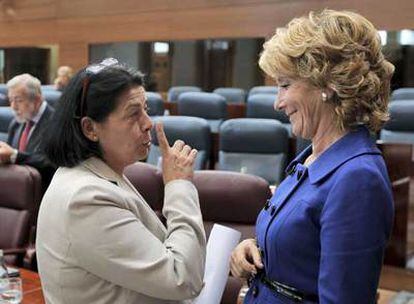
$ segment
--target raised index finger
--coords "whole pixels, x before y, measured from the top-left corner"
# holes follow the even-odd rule
[[[169,144],[167,139],[163,128],[163,124],[161,122],[157,122],[156,125],[156,132],[159,145],[161,152],[161,153],[163,156],[167,153],[170,148]]]

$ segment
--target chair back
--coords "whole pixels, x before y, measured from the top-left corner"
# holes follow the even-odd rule
[[[276,86],[256,86],[252,88],[251,88],[249,92],[249,97],[256,94],[267,94],[272,95],[274,96],[278,94],[278,87]]]
[[[392,143],[405,143],[414,144],[414,99],[412,100],[397,100],[389,104],[390,119],[384,126],[380,133],[380,139],[385,142]]]
[[[41,201],[42,189],[41,176],[37,170],[28,166],[14,165],[0,166],[0,248],[7,249],[26,248],[28,241],[31,227],[35,224],[38,210]],[[8,261],[9,263],[18,264],[17,257],[12,256]]]
[[[0,107],[0,141],[5,141],[6,143],[8,136],[8,129],[10,124],[14,117],[13,113],[10,107]]]
[[[268,119],[256,119],[242,118],[240,119],[232,119],[224,122],[220,129],[219,156],[219,169],[223,170],[234,171],[252,174],[262,177],[272,184],[276,184],[280,183],[284,175],[284,170],[286,166],[289,146],[289,137],[288,132],[278,120]]]
[[[183,93],[188,92],[200,92],[202,91],[201,88],[194,86],[172,86],[168,91],[167,98],[169,102],[174,102],[178,101],[179,96]]]
[[[198,191],[203,219],[207,235],[209,235],[214,223],[218,223],[238,230],[242,233],[242,239],[251,238],[255,236],[255,225],[258,214],[266,202],[271,196],[268,182],[257,176],[235,172],[222,171],[218,170],[204,170],[195,172],[193,181]]]
[[[9,106],[8,99],[8,92],[7,85],[3,83],[1,84],[0,85],[0,107],[7,106]]]
[[[274,109],[274,104],[276,100],[275,96],[268,94],[254,94],[248,98],[246,114],[246,118],[258,118],[275,119],[285,124],[290,124],[289,118],[287,116],[283,111],[278,111]]]
[[[406,88],[400,88],[393,91],[391,95],[391,99],[392,101],[399,100],[414,100],[414,87],[408,87]]]
[[[146,92],[147,102],[148,108],[149,106],[148,115],[151,116],[160,116],[164,115],[164,106],[162,97],[159,93],[153,92]]]
[[[154,123],[161,122],[163,123],[165,132],[171,146],[177,140],[182,140],[193,148],[197,149],[198,151],[194,167],[197,170],[205,169],[207,166],[211,148],[210,139],[210,128],[206,120],[198,117],[176,116],[158,116],[153,119]],[[149,154],[146,162],[153,165],[157,165],[161,154],[154,128],[152,131],[152,142]]]
[[[222,96],[214,93],[198,92],[188,92],[180,95],[178,101],[178,115],[199,117],[203,118],[207,120],[213,133],[217,133],[220,125],[226,119],[227,115],[227,106],[225,98]]]
[[[51,89],[47,89],[42,91],[43,98],[45,99],[48,104],[54,108],[57,106],[58,101],[59,101],[62,94],[60,91]]]
[[[225,98],[227,103],[245,103],[246,99],[246,93],[244,89],[239,88],[221,87],[223,88],[218,88],[213,91],[213,93],[219,94]]]

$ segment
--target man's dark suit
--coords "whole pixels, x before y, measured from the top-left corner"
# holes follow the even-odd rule
[[[50,106],[48,104],[40,119],[37,123],[29,139],[25,152],[19,151],[16,160],[16,164],[32,166],[38,170],[42,176],[43,184],[46,188],[54,173],[55,169],[40,150],[41,141],[54,113],[54,109]],[[9,126],[8,135],[8,144],[14,148],[18,149],[20,138],[25,126],[25,123],[18,123],[14,118]]]

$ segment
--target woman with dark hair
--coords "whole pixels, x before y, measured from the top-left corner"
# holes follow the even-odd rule
[[[148,115],[142,75],[119,64],[113,59],[108,59],[99,64],[89,66],[75,75],[60,100],[45,146],[46,156],[59,167],[42,201],[39,213],[36,246],[39,272],[45,297],[47,303],[177,303],[196,296],[202,288],[205,253],[205,237],[197,192],[191,181],[193,174],[192,168],[197,151],[178,140],[170,148],[161,125],[157,125],[156,131],[163,157],[163,177],[165,185],[165,196],[163,213],[167,220],[167,229],[123,174],[125,167],[147,156],[151,140],[150,132],[152,123]]]
[[[256,225],[256,238],[242,241],[232,254],[231,271],[237,277],[249,278],[251,284],[244,303],[375,303],[384,250],[391,232],[393,217],[392,191],[385,164],[380,152],[371,137],[369,132],[377,132],[388,118],[388,103],[391,77],[395,68],[384,58],[378,33],[372,23],[359,14],[347,11],[324,10],[318,13],[312,12],[307,16],[293,19],[286,27],[278,28],[275,35],[265,43],[259,62],[260,67],[277,82],[279,89],[275,109],[284,111],[290,119],[293,135],[313,141],[311,145],[295,158],[287,168],[287,177],[278,187],[274,195],[259,214]]]

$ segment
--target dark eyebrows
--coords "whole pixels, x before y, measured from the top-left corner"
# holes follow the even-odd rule
[[[125,111],[131,111],[131,109],[133,110],[138,109],[138,110],[142,108],[142,104],[140,103],[130,103],[132,104],[128,104],[125,108]]]

